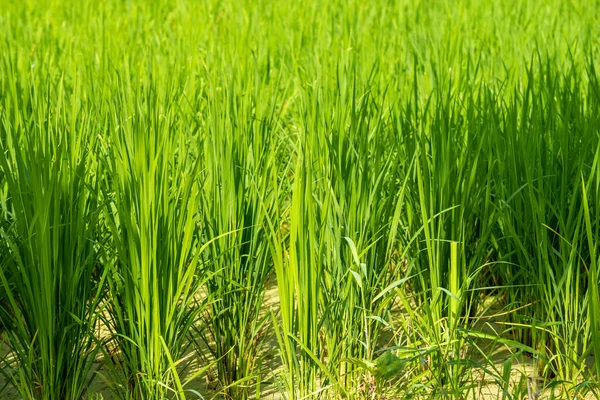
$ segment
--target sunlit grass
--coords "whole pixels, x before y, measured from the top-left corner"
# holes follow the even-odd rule
[[[29,399],[77,399],[100,395],[136,399],[197,398],[261,398],[274,389],[284,398],[480,398],[484,392],[497,399],[593,396],[598,387],[600,341],[598,264],[600,163],[600,89],[597,73],[600,8],[595,0],[494,2],[488,1],[294,2],[276,1],[45,1],[0,2],[0,322],[3,395]]]

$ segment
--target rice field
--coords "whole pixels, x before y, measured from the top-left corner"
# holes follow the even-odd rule
[[[0,399],[52,400],[307,399],[600,399],[600,81],[600,0],[429,1],[139,0],[0,0]]]

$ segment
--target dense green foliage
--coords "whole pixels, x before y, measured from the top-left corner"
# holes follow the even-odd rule
[[[0,398],[45,399],[113,398],[117,399],[262,398],[273,395],[288,399],[490,398],[495,399],[600,397],[600,258],[600,84],[596,61],[600,50],[600,4],[597,0],[491,1],[224,1],[0,1]]]

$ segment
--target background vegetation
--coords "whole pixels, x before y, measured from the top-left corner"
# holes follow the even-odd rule
[[[491,1],[225,1],[5,1],[0,1],[0,267],[1,397],[45,400],[90,398],[143,399],[222,398],[348,399],[439,398],[542,399],[600,397],[600,296],[599,292],[600,186],[600,87],[597,59],[600,48],[600,4],[597,0]]]

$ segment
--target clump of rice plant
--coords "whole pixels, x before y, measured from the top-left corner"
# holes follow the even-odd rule
[[[104,189],[105,206],[104,213],[105,222],[111,233],[112,242],[106,255],[109,290],[105,322],[111,333],[107,354],[112,379],[109,383],[121,398],[143,399],[184,398],[186,394],[185,383],[177,368],[184,360],[189,345],[188,334],[202,308],[194,305],[199,286],[199,263],[201,248],[196,232],[199,188],[197,178],[198,167],[187,148],[184,133],[173,112],[171,95],[138,88],[139,91],[122,92],[123,110],[117,113],[119,123],[107,140]],[[128,114],[128,110],[136,110],[133,115]]]
[[[15,92],[11,96],[22,96],[23,102],[17,106],[3,97],[0,130],[0,166],[5,194],[2,204],[3,224],[0,230],[2,254],[0,277],[2,304],[0,323],[6,331],[6,341],[10,355],[3,366],[3,373],[13,384],[20,397],[26,399],[79,399],[87,393],[94,368],[94,360],[99,348],[96,335],[104,292],[105,273],[99,262],[98,241],[101,230],[99,223],[101,207],[96,196],[98,189],[98,179],[90,170],[94,164],[94,141],[86,108],[69,98],[80,93],[61,84],[45,90],[38,81],[30,86],[16,81],[16,77],[3,79],[5,89],[11,84]]]
[[[269,224],[276,224],[280,217],[277,213],[282,192],[278,188],[278,139],[275,131],[276,96],[270,94],[269,102],[259,103],[259,90],[240,96],[236,90],[242,90],[239,77],[221,94],[211,87],[211,97],[206,116],[207,122],[203,151],[203,183],[200,201],[201,217],[200,222],[202,234],[206,241],[218,237],[209,244],[203,256],[204,264],[210,274],[205,286],[208,306],[198,333],[201,340],[197,347],[206,346],[215,361],[218,379],[227,398],[246,399],[261,380],[261,344],[268,335],[268,313],[263,307],[265,289],[273,267],[269,245]],[[220,108],[222,96],[226,98],[227,107]]]

